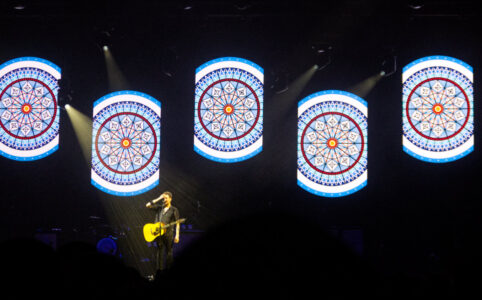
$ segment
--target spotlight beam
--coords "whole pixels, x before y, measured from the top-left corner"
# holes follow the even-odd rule
[[[298,97],[316,72],[319,68],[318,65],[314,65],[292,82],[288,86],[287,90],[274,96],[273,101],[276,102],[276,110],[279,114],[280,117],[284,115],[289,112],[290,108],[297,104]]]
[[[109,83],[109,88],[111,92],[116,91],[129,89],[129,85],[123,73],[120,69],[110,50],[108,46],[103,46],[103,50],[106,66],[108,79]]]
[[[296,79],[288,85],[288,88],[285,92],[275,95],[270,102],[271,108],[271,115],[267,114],[265,120],[271,120],[278,123],[276,130],[266,134],[267,138],[271,138],[275,141],[266,145],[266,152],[273,153],[270,162],[263,168],[258,170],[255,175],[263,182],[264,179],[276,176],[282,177],[284,173],[289,172],[290,163],[289,155],[290,151],[290,147],[279,147],[279,144],[287,142],[290,137],[296,137],[296,132],[297,124],[293,128],[293,123],[287,122],[279,122],[279,120],[295,120],[291,118],[296,116],[296,109],[300,95],[319,68],[317,65],[313,65]],[[273,168],[279,170],[274,174],[272,173]]]
[[[85,159],[89,166],[91,162],[92,134],[92,120],[88,117],[77,110],[73,107],[71,105],[67,104],[65,108],[73,126],[76,135],[78,140],[83,154]]]
[[[359,96],[359,97],[364,98],[366,97],[376,85],[379,81],[380,79],[384,77],[385,76],[381,72],[369,77],[348,89],[348,91]]]

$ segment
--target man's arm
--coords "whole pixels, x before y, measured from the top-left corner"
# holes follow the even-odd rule
[[[178,222],[176,225],[176,232],[174,240],[175,243],[179,243],[179,239],[180,225]]]
[[[146,204],[146,208],[153,209],[158,209],[162,207],[162,205],[157,203],[155,204],[153,204],[149,202],[149,203]]]
[[[175,243],[179,243],[180,226],[180,225],[178,222],[176,225],[176,231],[174,241]],[[179,212],[176,207],[176,210],[174,212],[175,220],[178,221],[179,219]]]
[[[162,207],[161,203],[160,205],[159,203],[162,198],[162,194],[161,196],[151,201],[146,204],[146,208],[154,209],[158,209]]]

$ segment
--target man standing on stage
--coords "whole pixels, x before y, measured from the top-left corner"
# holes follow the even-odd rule
[[[158,246],[158,266],[161,271],[172,266],[173,262],[173,243],[179,243],[180,224],[178,222],[175,226],[175,235],[174,232],[174,226],[165,227],[165,233],[156,238],[156,242]],[[146,204],[147,209],[148,208],[157,210],[155,219],[155,223],[160,222],[163,224],[167,224],[175,222],[179,220],[179,212],[177,208],[171,205],[172,197],[172,193],[166,191],[159,197]],[[166,257],[166,268],[164,268],[164,257]],[[158,203],[162,200],[162,204]]]

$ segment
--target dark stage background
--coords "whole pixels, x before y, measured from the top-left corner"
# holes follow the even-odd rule
[[[358,238],[347,239],[351,247],[356,242],[364,257],[386,270],[424,270],[433,259],[449,265],[463,257],[467,260],[478,259],[478,242],[482,233],[480,189],[480,97],[479,86],[482,46],[480,35],[481,11],[478,1],[428,1],[419,9],[410,8],[409,1],[385,1],[375,2],[338,0],[321,2],[285,1],[193,1],[189,10],[183,1],[97,1],[94,5],[87,1],[23,1],[24,9],[14,9],[18,2],[7,1],[0,4],[0,63],[21,56],[35,56],[49,60],[62,68],[60,105],[69,104],[90,118],[94,101],[110,92],[102,46],[107,45],[127,81],[127,88],[149,94],[162,102],[161,157],[161,180],[155,189],[136,197],[113,197],[98,191],[90,183],[90,166],[85,160],[71,122],[65,110],[61,110],[60,149],[46,158],[31,162],[18,162],[1,157],[0,236],[2,240],[51,233],[57,244],[80,240],[95,243],[101,238],[113,235],[120,245],[123,259],[144,274],[152,272],[151,250],[141,239],[141,226],[153,218],[153,213],[146,210],[144,204],[165,190],[173,191],[175,204],[193,230],[185,229],[185,236],[193,236],[221,224],[226,220],[261,211],[286,210],[337,233],[349,230]],[[364,80],[380,72],[383,59],[396,55],[397,72],[383,79],[363,98],[369,103],[368,186],[351,196],[331,199],[312,195],[296,186],[297,101],[315,92],[329,89],[350,90]],[[403,152],[401,142],[401,68],[413,60],[430,55],[446,55],[461,59],[475,68],[475,151],[462,159],[446,164],[431,164],[416,160]],[[231,164],[215,163],[193,152],[194,70],[206,61],[223,56],[241,57],[255,62],[265,69],[264,133],[263,152],[247,161]],[[332,63],[317,72],[299,93],[292,87],[283,93],[277,93],[278,78],[293,82],[316,63],[312,44],[328,44],[332,46]]]

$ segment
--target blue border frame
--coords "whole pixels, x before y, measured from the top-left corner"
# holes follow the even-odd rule
[[[263,147],[261,146],[257,149],[249,154],[238,158],[228,159],[215,157],[208,154],[204,152],[200,149],[194,145],[194,151],[204,157],[210,160],[222,163],[234,163],[239,162],[250,159],[251,158],[255,156],[261,152]]]
[[[236,57],[222,57],[220,58],[214,59],[207,62],[198,67],[195,72],[196,74],[200,72],[202,70],[210,65],[220,62],[229,61],[242,62],[255,68],[264,74],[264,70],[260,66],[255,63],[248,60]]]
[[[160,181],[155,182],[147,187],[137,191],[133,192],[120,192],[108,189],[100,185],[101,184],[95,181],[95,180],[91,178],[91,184],[97,188],[98,189],[106,193],[117,196],[135,196],[146,192],[152,189],[158,185]]]
[[[61,73],[61,68],[59,67],[55,64],[47,60],[41,58],[35,57],[19,57],[21,58],[16,58],[8,61],[0,65],[0,69],[2,69],[11,64],[24,61],[31,61],[40,62],[48,65],[52,67],[60,73]]]
[[[323,91],[317,92],[308,96],[304,98],[298,102],[298,107],[299,107],[311,99],[319,96],[331,94],[348,96],[358,101],[366,107],[368,108],[367,103],[367,102],[360,97],[354,94],[348,92],[337,90],[325,90],[327,91]]]
[[[0,155],[9,159],[19,161],[32,161],[41,159],[50,155],[55,152],[59,149],[59,145],[58,144],[48,151],[43,153],[43,154],[35,156],[25,157],[16,156],[12,155],[0,150]]]
[[[458,59],[452,57],[439,55],[441,56],[429,56],[418,59],[406,65],[402,70],[402,72],[404,72],[415,65],[420,63],[423,62],[431,60],[445,60],[457,63],[468,69],[469,71],[473,73],[473,68],[468,64]]]
[[[143,97],[151,101],[157,105],[162,108],[161,106],[161,102],[151,96],[144,93],[130,90],[122,90],[124,91],[119,91],[110,93],[100,98],[94,102],[93,106],[94,108],[102,102],[107,100],[115,96],[124,95],[134,95],[138,96]]]
[[[354,193],[364,188],[367,184],[367,180],[366,180],[359,185],[354,188],[341,193],[327,193],[316,190],[309,187],[304,184],[298,179],[297,182],[298,186],[307,191],[318,196],[328,197],[332,198],[346,196]]]
[[[405,146],[403,146],[403,151],[409,155],[419,160],[432,163],[446,163],[454,161],[462,158],[473,152],[475,146],[471,146],[470,148],[458,155],[443,159],[438,159],[430,158],[417,154],[410,150]]]

